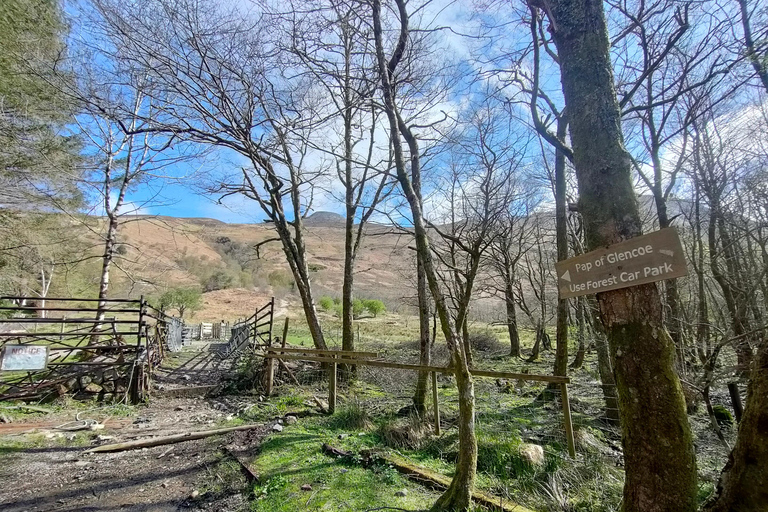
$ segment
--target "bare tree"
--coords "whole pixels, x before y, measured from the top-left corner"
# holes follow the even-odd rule
[[[299,292],[310,332],[317,348],[327,348],[314,304],[306,255],[303,219],[311,210],[315,183],[326,171],[327,162],[312,152],[309,135],[319,122],[316,115],[323,100],[310,77],[295,73],[268,23],[252,10],[224,6],[214,1],[160,0],[139,4],[128,4],[111,0],[94,0],[103,30],[113,45],[121,49],[120,57],[125,66],[147,77],[156,106],[162,113],[162,130],[184,135],[185,139],[238,154],[244,162],[240,172],[212,177],[210,190],[223,198],[236,194],[251,199],[274,226]]]
[[[432,508],[433,511],[446,510],[467,510],[470,506],[476,471],[477,441],[474,429],[474,386],[464,345],[455,327],[463,325],[467,310],[459,311],[453,322],[441,290],[431,250],[424,218],[423,205],[414,188],[413,177],[420,175],[421,169],[418,140],[414,133],[414,127],[405,124],[398,96],[398,72],[405,59],[411,32],[408,9],[405,0],[396,0],[397,35],[396,42],[389,58],[385,53],[381,1],[373,0],[371,4],[378,66],[385,112],[389,123],[390,135],[398,181],[410,207],[414,230],[417,252],[421,259],[443,333],[447,342],[459,396],[459,455],[455,474],[449,487]],[[403,139],[409,148],[407,158],[403,146]],[[410,174],[408,163],[410,159]]]

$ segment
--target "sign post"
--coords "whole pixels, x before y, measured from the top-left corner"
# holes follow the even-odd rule
[[[684,252],[677,231],[673,228],[666,228],[655,232],[630,239],[620,243],[556,263],[560,298],[567,298],[603,292],[688,275]]]
[[[48,354],[48,346],[42,345],[4,345],[1,357],[0,370],[7,371],[30,370],[41,370],[47,368]]]

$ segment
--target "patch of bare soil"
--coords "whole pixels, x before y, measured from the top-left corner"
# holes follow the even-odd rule
[[[154,512],[186,510],[227,511],[247,510],[251,482],[236,457],[253,454],[273,423],[266,423],[253,429],[173,444],[113,453],[85,453],[88,447],[228,427],[237,415],[253,403],[252,397],[226,395],[209,398],[170,398],[159,391],[148,405],[134,408],[129,417],[107,419],[105,410],[96,408],[40,417],[23,429],[0,430],[0,510],[7,512],[38,511],[111,511],[124,510]],[[203,347],[199,351],[189,352],[187,363],[179,367],[161,370],[158,376],[167,386],[175,388],[217,384],[228,369],[229,362]],[[63,432],[52,427],[69,421],[90,418],[106,426],[95,431]]]

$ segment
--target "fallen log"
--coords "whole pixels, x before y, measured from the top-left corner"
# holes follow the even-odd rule
[[[196,440],[237,431],[248,430],[263,426],[259,424],[251,424],[245,425],[198,432],[190,432],[168,436],[159,437],[148,439],[125,442],[99,446],[86,450],[82,453],[98,453],[124,451],[134,449],[158,446],[183,442],[191,440]]]
[[[451,479],[443,475],[411,463],[405,459],[393,454],[377,454],[379,458],[390,464],[401,473],[411,478],[420,482],[435,485],[442,488],[446,488],[451,484]],[[474,502],[492,510],[496,510],[504,512],[533,512],[532,510],[500,497],[473,489],[472,496]]]

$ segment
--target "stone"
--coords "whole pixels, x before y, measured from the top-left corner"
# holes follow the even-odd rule
[[[272,430],[276,432],[282,432],[283,430],[283,426],[279,424],[275,424],[272,426]]]
[[[68,389],[72,391],[74,391],[78,389],[79,385],[78,379],[74,378],[72,378],[67,380],[65,384]]]
[[[285,424],[288,425],[296,424],[298,422],[298,418],[297,417],[292,415],[289,415],[285,417]]]
[[[304,484],[301,486],[301,490],[306,491],[310,491],[312,490],[312,486],[309,484]]]
[[[60,396],[67,394],[69,391],[69,389],[64,385],[60,384],[56,386],[57,392],[57,394]]]
[[[191,498],[193,499],[197,498],[200,494],[201,493],[197,490],[193,490],[190,495]]]
[[[84,387],[84,391],[85,391],[89,393],[97,393],[101,392],[103,388],[98,384],[94,382],[90,382]]]
[[[79,378],[79,387],[85,389],[92,381],[91,377],[87,376],[88,375],[84,375]]]
[[[340,434],[337,436],[339,440],[342,440],[348,437],[350,435],[346,434]]]
[[[520,456],[526,461],[533,466],[539,467],[544,465],[544,451],[542,446],[530,443],[523,443],[519,449]]]
[[[108,393],[113,393],[115,390],[115,385],[113,381],[104,381],[102,385],[103,390]]]
[[[407,490],[405,489],[404,489],[397,491],[395,494],[395,496],[399,497],[403,497],[407,496]]]

